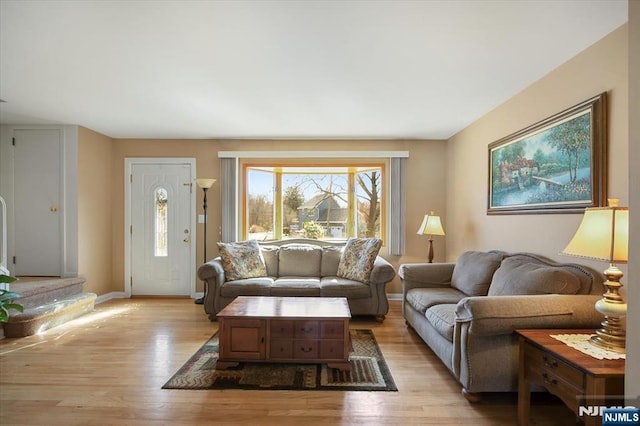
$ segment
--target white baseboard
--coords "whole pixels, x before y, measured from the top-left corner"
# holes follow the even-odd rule
[[[113,299],[124,298],[128,298],[128,296],[126,296],[125,292],[111,292],[106,294],[98,296],[95,301],[95,304],[99,304],[107,301]]]

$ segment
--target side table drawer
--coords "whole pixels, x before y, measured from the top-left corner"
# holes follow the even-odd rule
[[[581,391],[585,388],[585,376],[582,371],[570,365],[550,354],[527,342],[526,345],[526,364],[529,371],[538,373],[541,380],[548,385],[553,385],[554,381],[561,380],[565,382],[572,387]]]

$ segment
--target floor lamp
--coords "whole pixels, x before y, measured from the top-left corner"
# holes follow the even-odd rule
[[[204,226],[203,233],[203,263],[207,263],[207,252],[206,254],[207,240],[207,192],[210,187],[215,183],[216,179],[208,178],[197,178],[196,181],[197,185],[203,190],[203,222]],[[204,293],[203,297],[196,299],[195,302],[197,304],[203,304],[207,294],[207,285],[204,281]]]

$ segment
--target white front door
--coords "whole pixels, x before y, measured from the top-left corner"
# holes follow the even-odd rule
[[[130,282],[132,295],[191,295],[191,290],[195,290],[192,227],[194,205],[192,163],[175,163],[137,163],[131,164],[129,212],[131,224],[129,232],[131,237]]]
[[[60,130],[53,129],[14,130],[13,168],[14,172],[14,248],[15,274],[19,276],[62,276],[62,225],[63,205],[61,201],[62,176],[61,172],[62,156],[62,135]]]

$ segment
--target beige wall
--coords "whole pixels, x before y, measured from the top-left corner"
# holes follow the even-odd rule
[[[509,251],[529,251],[539,253],[559,261],[585,263],[601,271],[608,265],[597,262],[586,262],[557,254],[564,248],[579,225],[582,215],[573,214],[490,216],[486,215],[487,195],[487,149],[488,144],[600,93],[606,91],[608,96],[608,123],[609,155],[608,192],[610,197],[619,197],[621,205],[630,206],[633,211],[640,210],[640,173],[637,168],[630,168],[630,164],[640,164],[640,130],[637,118],[640,114],[638,79],[633,77],[631,87],[629,77],[640,75],[640,1],[630,1],[630,23],[623,26],[550,73],[451,138],[448,143],[447,218],[450,231],[447,236],[447,258],[452,261],[463,251],[471,249],[501,249]],[[640,363],[640,291],[637,286],[640,267],[639,224],[632,220],[631,257],[629,272],[624,264],[620,268],[627,274],[622,282],[630,284],[622,290],[629,288],[628,353],[627,366]],[[626,391],[628,396],[640,394],[640,372],[627,367]],[[633,141],[630,149],[630,132]]]
[[[449,229],[447,237],[447,258],[452,261],[463,251],[471,249],[502,249],[508,251],[530,251],[566,262],[574,259],[558,255],[573,235],[582,217],[578,214],[505,215],[493,216],[486,215],[487,199],[487,166],[488,144],[605,91],[608,95],[609,174],[608,179],[609,196],[619,197],[621,205],[628,205],[628,80],[627,59],[628,55],[627,28],[626,24],[550,73],[451,138],[448,143],[447,218]],[[603,269],[603,264],[594,264],[599,269]]]
[[[630,398],[640,398],[640,369],[637,368],[640,364],[640,216],[636,213],[640,211],[640,146],[640,91],[640,29],[640,0],[629,1],[629,125],[629,165],[633,164],[636,167],[629,167],[629,190],[630,198],[629,209],[636,214],[630,215],[630,247],[628,273],[625,280],[628,284],[628,316],[627,323],[628,329],[625,394]]]
[[[78,127],[78,242],[79,252],[78,259],[79,273],[87,278],[83,290],[102,295],[116,290],[112,278],[112,271],[113,267],[111,246],[112,238],[112,217],[111,202],[113,195],[113,191],[111,159],[113,151],[113,143],[112,139],[85,128]]]
[[[191,157],[196,159],[197,176],[219,179],[208,192],[207,256],[211,258],[217,256],[216,242],[220,239],[220,177],[218,151],[296,151],[303,150],[326,151],[354,150],[361,151],[399,150],[409,152],[407,163],[407,255],[402,257],[390,257],[385,247],[380,253],[397,268],[401,263],[423,261],[426,256],[426,238],[415,234],[423,215],[430,209],[444,215],[446,178],[446,141],[399,140],[387,141],[321,140],[287,141],[267,140],[135,140],[114,140],[112,188],[113,200],[111,207],[113,219],[113,273],[116,291],[124,291],[124,265],[124,159],[130,157]],[[436,260],[444,260],[446,245],[443,237],[435,237]],[[202,226],[198,226],[196,232],[197,265],[202,258]],[[398,278],[387,287],[388,293],[401,293],[401,288]],[[202,214],[202,196],[198,193],[197,214]],[[197,291],[202,291],[202,283],[197,282]],[[447,229],[446,219],[442,224]]]

